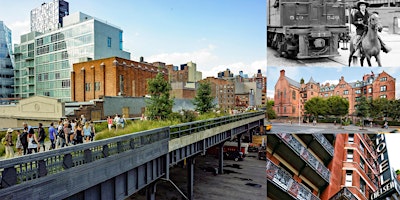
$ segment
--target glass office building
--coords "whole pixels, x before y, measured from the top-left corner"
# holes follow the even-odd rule
[[[13,85],[14,81],[13,79],[14,75],[13,68],[12,47],[12,43],[11,30],[2,22],[4,21],[0,21],[0,102],[9,101],[8,97],[9,98],[13,97]]]
[[[115,56],[127,59],[130,59],[130,52],[123,51],[122,38],[122,29],[85,14],[79,12],[64,17],[63,22],[63,28],[53,31],[45,33],[32,32],[21,36],[21,44],[15,46],[15,51],[16,69],[15,74],[16,78],[15,89],[15,93],[16,97],[24,98],[36,95],[54,97],[66,101],[71,101],[71,83],[70,78],[73,64],[86,61],[93,60]]]

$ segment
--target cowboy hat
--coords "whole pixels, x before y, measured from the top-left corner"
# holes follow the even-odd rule
[[[359,0],[356,5],[357,5],[357,8],[359,8],[361,4],[365,4],[368,8],[369,4],[369,3],[364,0]]]
[[[14,131],[12,128],[8,128],[7,133],[10,133]]]

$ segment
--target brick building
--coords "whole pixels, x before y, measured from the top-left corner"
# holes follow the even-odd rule
[[[398,188],[398,181],[394,180],[390,175],[391,171],[387,155],[386,147],[379,142],[384,141],[383,136],[378,134],[296,134],[292,134],[280,133],[267,135],[267,164],[266,168],[267,176],[267,200],[303,199],[312,200],[316,199],[325,200],[340,200],[344,199],[355,200],[384,199],[389,196],[399,196],[395,188]],[[393,183],[393,188],[383,190],[381,189]]]
[[[353,114],[356,110],[356,104],[360,97],[364,96],[368,99],[386,98],[390,100],[395,99],[395,91],[396,79],[391,76],[385,71],[377,75],[372,72],[363,76],[361,81],[351,82],[346,82],[343,76],[339,79],[339,84],[329,84],[329,83],[322,85],[316,82],[312,78],[306,83],[300,83],[285,76],[285,70],[280,70],[280,76],[275,86],[275,93],[274,98],[275,104],[274,109],[278,116],[283,117],[296,117],[304,115],[304,103],[311,98],[318,96],[325,98],[336,95],[346,98],[349,102],[349,114]],[[299,93],[301,98],[299,100]]]
[[[147,94],[147,80],[151,78],[155,78],[160,70],[166,80],[168,79],[168,70],[164,68],[160,69],[152,64],[148,63],[134,61],[117,57],[111,57],[109,58],[101,59],[85,62],[77,63],[73,65],[73,70],[71,73],[71,96],[73,101],[88,101],[93,99],[97,99],[103,96],[119,96],[142,97]]]
[[[234,109],[235,105],[235,86],[234,82],[227,80],[217,78],[213,77],[208,77],[200,81],[209,82],[211,85],[211,95],[216,98],[220,109],[227,111],[230,109]]]

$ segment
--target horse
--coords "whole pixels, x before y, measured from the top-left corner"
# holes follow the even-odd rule
[[[377,31],[381,32],[383,27],[382,26],[378,14],[374,13],[373,12],[368,19],[368,30],[361,38],[361,47],[360,51],[361,55],[360,62],[362,67],[363,65],[364,59],[367,58],[368,65],[371,67],[371,58],[374,56],[379,66],[381,67],[380,56],[381,44],[378,38],[378,34]],[[357,35],[353,35],[350,44],[349,67],[350,67],[352,60],[353,64],[357,64],[357,57],[352,55],[355,53],[354,41],[354,37]]]

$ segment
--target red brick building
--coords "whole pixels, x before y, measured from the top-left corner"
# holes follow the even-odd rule
[[[266,168],[267,176],[267,199],[271,200],[294,199],[305,199],[312,200],[316,199],[325,200],[340,200],[344,199],[355,200],[366,200],[370,199],[370,195],[382,187],[378,177],[379,173],[378,155],[378,148],[371,139],[375,139],[376,134],[294,134],[281,133],[267,135],[267,164]]]
[[[164,68],[159,69],[159,67],[149,63],[139,62],[116,57],[112,57],[108,58],[73,64],[73,70],[71,73],[71,99],[74,101],[88,101],[93,99],[97,99],[103,96],[121,96],[142,97],[147,94],[147,80],[156,76],[159,72],[163,73],[165,80],[168,80],[168,70]]]
[[[336,95],[346,98],[349,102],[349,114],[353,114],[356,110],[356,103],[361,96],[364,96],[368,99],[386,98],[390,100],[395,99],[395,91],[396,79],[391,76],[385,71],[377,75],[373,74],[374,73],[364,75],[361,81],[351,82],[346,82],[343,76],[340,79],[338,84],[329,84],[321,85],[313,80],[312,78],[306,83],[301,84],[285,76],[285,70],[280,70],[280,76],[275,86],[275,93],[274,98],[275,104],[274,109],[278,116],[293,117],[303,116],[304,112],[304,103],[311,98],[318,96],[325,98]],[[301,95],[301,99],[298,99],[299,92]]]

